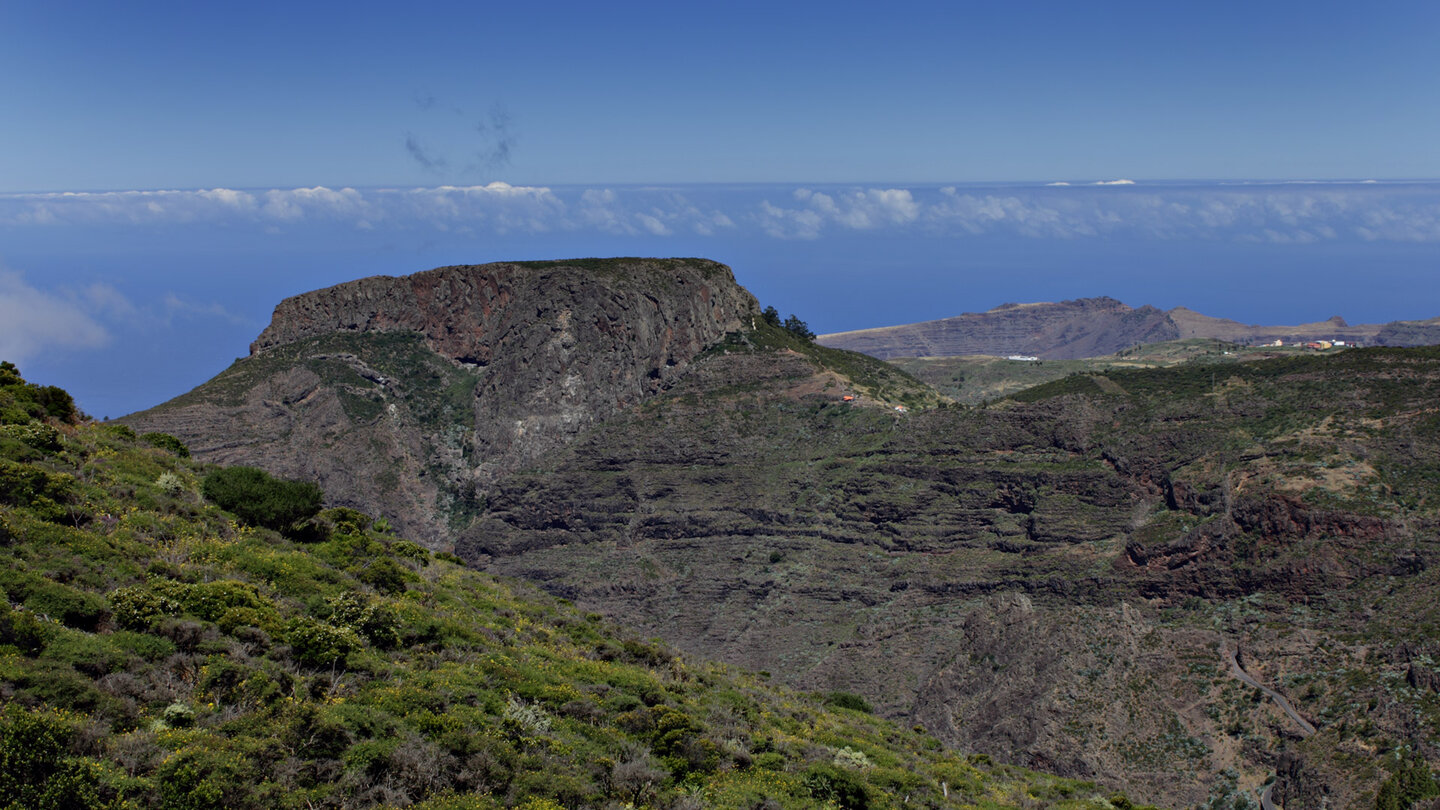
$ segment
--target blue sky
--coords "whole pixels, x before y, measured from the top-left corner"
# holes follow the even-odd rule
[[[1353,322],[1440,316],[1440,48],[1440,3],[1111,3],[673,4],[373,4],[31,3],[0,4],[0,349],[34,379],[69,386],[95,415],[117,415],[186,391],[242,354],[281,297],[363,275],[408,273],[442,264],[585,255],[701,255],[727,262],[760,298],[827,331],[942,317],[1010,301],[1104,295],[1257,322],[1297,322],[1341,314]]]
[[[755,182],[941,182],[1079,179],[1384,178],[1440,177],[1440,137],[1440,4],[1429,2],[1043,2],[751,3],[412,3],[121,3],[11,0],[0,7],[0,98],[8,125],[0,128],[0,190],[106,189],[472,183],[498,179],[517,184]],[[511,145],[508,164],[493,162],[498,129]],[[446,164],[427,167],[406,148],[407,139]]]

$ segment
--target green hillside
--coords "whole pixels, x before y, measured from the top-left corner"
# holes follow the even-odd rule
[[[1251,347],[1217,339],[1191,338],[1133,346],[1111,355],[1076,359],[1048,359],[1025,361],[993,356],[971,356],[892,358],[888,362],[932,386],[945,395],[962,404],[975,405],[1012,395],[1025,389],[1076,374],[1158,368],[1189,364],[1216,366],[1282,357],[1313,355],[1316,350],[1293,347]],[[1332,349],[1325,353],[1340,353],[1345,349]]]
[[[313,492],[266,476],[201,467],[173,437],[84,421],[63,391],[30,385],[7,363],[0,370],[0,733],[0,808],[315,808],[668,807],[673,808],[1130,807],[1122,796],[1103,797],[1092,783],[1054,778],[942,750],[934,738],[880,720],[853,694],[788,692],[755,675],[681,656],[536,591],[477,572],[396,536],[387,525],[348,508],[320,511]],[[201,492],[236,509],[224,512]]]

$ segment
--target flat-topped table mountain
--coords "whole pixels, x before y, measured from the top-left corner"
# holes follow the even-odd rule
[[[251,346],[250,355],[188,394],[123,419],[138,430],[160,430],[180,436],[206,461],[256,465],[281,475],[318,481],[340,505],[361,506],[389,516],[410,535],[438,545],[449,528],[462,528],[478,509],[476,488],[564,443],[597,421],[646,398],[673,380],[698,352],[751,321],[759,307],[723,264],[697,259],[588,259],[446,267],[402,277],[377,276],[299,295],[279,303],[271,323]]]

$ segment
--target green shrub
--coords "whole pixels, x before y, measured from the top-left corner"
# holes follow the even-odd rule
[[[396,612],[387,605],[375,602],[358,593],[348,593],[329,599],[326,603],[331,611],[330,622],[336,626],[347,627],[364,637],[377,647],[384,649],[393,648],[399,644],[400,619]]]
[[[105,598],[58,583],[46,581],[33,588],[25,600],[25,607],[35,613],[48,616],[70,627],[93,631],[107,612],[108,608]]]
[[[406,540],[399,540],[392,543],[389,548],[395,556],[416,561],[425,565],[429,563],[430,553],[427,549],[413,542]]]
[[[406,590],[406,572],[404,568],[389,558],[380,558],[372,562],[357,574],[358,578],[378,591],[387,595],[401,593]]]
[[[14,363],[0,361],[0,423],[13,424],[24,424],[34,419],[55,418],[71,424],[82,418],[70,394],[63,389],[55,386],[39,386],[25,382]]]
[[[0,438],[9,439],[19,442],[35,450],[50,453],[58,452],[61,448],[59,433],[55,428],[42,422],[32,422],[28,424],[0,424]]]
[[[856,711],[869,714],[873,712],[873,707],[862,697],[858,695],[841,691],[832,691],[827,694],[824,699],[825,704],[834,707]]]
[[[156,782],[160,795],[159,807],[165,810],[212,810],[219,807],[246,807],[255,805],[250,796],[252,785],[257,783],[247,760],[233,752],[188,746],[165,759],[157,774]]]
[[[102,426],[106,432],[114,437],[133,442],[138,440],[138,436],[133,429],[126,425],[117,423],[108,423]]]
[[[217,580],[217,581],[187,585],[180,583],[166,583],[166,587],[176,590],[175,594],[184,611],[207,621],[218,621],[227,611],[238,608],[273,612],[277,610],[273,602],[260,595],[256,587],[248,583],[232,580]]]
[[[110,593],[109,598],[113,619],[116,624],[123,628],[142,631],[152,629],[161,618],[179,615],[182,611],[179,601],[168,595],[159,592],[147,585],[138,585],[118,589]]]
[[[249,467],[231,467],[213,470],[204,477],[201,489],[206,498],[220,507],[235,514],[243,522],[284,532],[296,530],[298,524],[318,514],[323,502],[323,493],[318,486],[311,482],[284,480],[273,477],[261,470]]]
[[[342,663],[349,654],[362,648],[362,644],[357,634],[349,628],[336,627],[307,617],[294,617],[287,626],[285,637],[292,649],[292,655],[296,661],[304,665],[318,668],[329,667]]]
[[[186,487],[183,479],[174,472],[163,472],[157,477],[156,482],[157,487],[167,494],[173,496],[179,495],[185,491]]]
[[[108,644],[103,637],[75,631],[61,631],[53,636],[41,654],[42,658],[69,666],[78,671],[95,678],[122,669],[128,660],[124,653]]]
[[[336,507],[324,510],[317,515],[317,522],[329,527],[330,531],[334,533],[351,534],[363,534],[372,525],[372,519],[361,511],[346,507]]]
[[[122,630],[109,634],[109,641],[114,647],[147,661],[154,662],[161,661],[175,653],[176,647],[174,643],[165,638],[147,633]]]
[[[812,797],[822,802],[831,803],[842,810],[867,810],[869,803],[868,791],[862,779],[852,772],[827,764],[816,764],[807,769],[802,779],[802,784]]]
[[[169,705],[163,710],[159,719],[165,728],[177,729],[182,728],[188,728],[194,725],[196,714],[194,708],[185,703],[181,702],[176,702]]]
[[[171,434],[159,432],[148,432],[139,436],[140,440],[150,445],[169,452],[181,458],[190,458],[190,452],[187,446],[179,439]]]
[[[66,810],[107,806],[99,799],[97,770],[94,764],[70,756],[70,748],[74,733],[74,722],[63,713],[47,709],[27,710],[11,703],[0,710],[0,807],[33,810]]]
[[[41,651],[55,631],[55,625],[44,622],[28,611],[19,611],[11,608],[7,599],[0,598],[0,645],[10,645],[16,647],[23,654],[33,656]]]
[[[45,520],[57,520],[65,513],[57,505],[68,497],[73,484],[73,477],[62,473],[50,473],[28,465],[0,459],[0,502],[34,509]]]
[[[754,767],[759,769],[780,772],[784,772],[786,765],[786,759],[784,755],[777,752],[770,751],[759,753],[754,755],[752,761]]]

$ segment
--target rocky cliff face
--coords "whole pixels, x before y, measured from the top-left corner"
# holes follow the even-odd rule
[[[1288,719],[1229,675],[1223,651],[1243,641],[1250,672],[1286,694],[1323,729],[1303,742],[1308,766],[1339,806],[1355,806],[1376,783],[1345,763],[1379,738],[1434,740],[1437,719],[1411,719],[1431,698],[1385,686],[1408,682],[1411,663],[1374,658],[1367,637],[1424,638],[1440,607],[1416,618],[1410,606],[1434,603],[1437,506],[1420,503],[1440,454],[1430,401],[1440,387],[1440,353],[1368,351],[1230,366],[1217,381],[1206,367],[1070,378],[1021,401],[980,409],[942,408],[905,415],[848,405],[842,389],[813,384],[818,370],[793,354],[706,356],[675,387],[495,486],[485,515],[457,540],[457,553],[478,566],[523,578],[698,653],[765,670],[805,689],[858,691],[886,714],[919,724],[953,746],[1112,785],[1166,806],[1229,805],[1277,770],[1277,753],[1294,743]],[[1409,506],[1385,493],[1413,491]]]
[[[319,480],[337,500],[387,514],[407,535],[454,547],[470,564],[521,577],[696,653],[764,669],[801,688],[852,690],[959,748],[1094,779],[1163,804],[1231,806],[1277,771],[1288,802],[1330,795],[1334,806],[1360,806],[1384,776],[1364,763],[1402,742],[1435,761],[1440,720],[1432,688],[1440,585],[1440,426],[1440,351],[1375,349],[1269,361],[1071,376],[984,408],[941,407],[847,353],[817,349],[765,327],[735,335],[756,306],[721,266],[701,261],[618,261],[447,268],[402,279],[369,279],[285,301],[249,357],[193,393],[127,421],[182,436],[201,457]],[[1246,670],[1286,695],[1321,730],[1294,740],[1289,718],[1229,674],[1225,652],[1243,644]],[[1076,303],[1126,330],[1156,325],[1155,313],[1103,300]],[[1098,345],[1100,331],[1071,332],[1022,306],[1017,316],[1069,345]],[[1303,775],[1276,759],[1283,749],[1304,757]]]
[[[438,543],[447,530],[463,524],[495,478],[564,443],[590,425],[665,388],[698,352],[748,322],[757,305],[725,266],[704,260],[613,259],[447,267],[402,277],[372,277],[289,298],[277,306],[272,321],[251,346],[251,356],[189,394],[124,420],[138,429],[174,432],[206,460],[256,465],[280,474],[317,479],[335,500],[379,510],[419,537]]]

